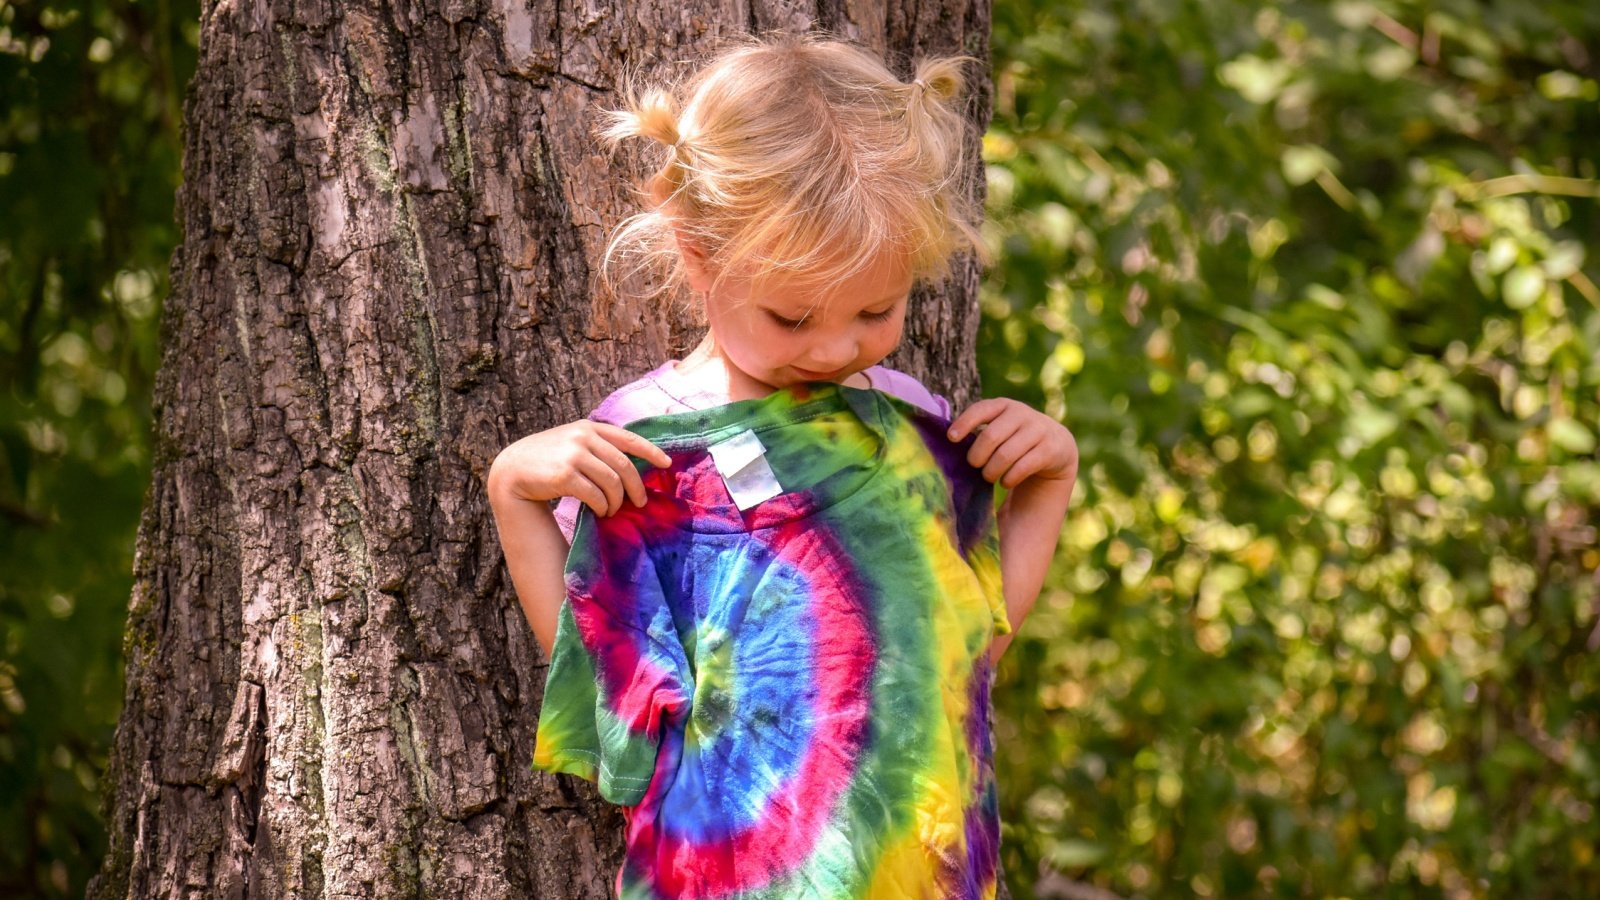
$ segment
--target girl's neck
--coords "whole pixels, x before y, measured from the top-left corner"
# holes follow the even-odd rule
[[[728,362],[717,349],[708,333],[698,346],[673,367],[678,375],[700,386],[705,392],[715,395],[728,397],[729,402],[763,398],[775,391],[775,387],[755,379]]]

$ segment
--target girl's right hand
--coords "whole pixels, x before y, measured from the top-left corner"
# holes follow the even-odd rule
[[[572,495],[592,508],[597,515],[608,516],[620,510],[625,500],[631,498],[637,507],[646,504],[646,494],[641,475],[627,453],[661,466],[671,465],[670,456],[643,437],[622,427],[585,418],[525,436],[501,450],[489,468],[488,483],[519,498],[536,502]]]

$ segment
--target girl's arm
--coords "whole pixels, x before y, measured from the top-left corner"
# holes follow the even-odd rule
[[[989,660],[996,664],[1034,605],[1048,569],[1077,478],[1079,455],[1075,438],[1064,424],[1012,398],[988,398],[973,403],[952,421],[947,435],[954,441],[964,440],[968,433],[978,433],[968,450],[968,463],[982,468],[985,479],[1011,489],[997,514],[1003,590],[1011,633],[995,636],[989,651]]]
[[[1028,478],[1009,493],[997,513],[999,531],[1002,580],[1007,614],[1013,632],[997,635],[991,644],[989,654],[991,662],[996,664],[1034,606],[1057,546],[1057,542],[1074,487],[1075,479]]]
[[[611,423],[583,419],[525,436],[502,450],[491,464],[484,482],[508,569],[522,609],[547,659],[552,655],[561,606],[566,597],[565,568],[569,547],[547,502],[563,495],[576,497],[600,515],[611,515],[627,501],[642,507],[646,498],[642,479],[628,452],[662,466],[670,465],[670,457],[641,436]]]
[[[560,607],[566,596],[564,573],[568,544],[546,502],[529,500],[513,495],[492,467],[487,480],[487,491],[506,561],[520,605],[547,660],[552,656]]]

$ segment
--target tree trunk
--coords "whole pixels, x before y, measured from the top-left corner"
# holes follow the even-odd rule
[[[633,150],[608,163],[591,136],[590,106],[604,102],[623,62],[682,60],[728,31],[824,25],[883,51],[901,74],[919,54],[963,52],[988,60],[988,3],[713,6],[654,0],[607,7],[542,0],[351,3],[234,0],[204,4],[199,68],[187,99],[181,246],[174,255],[156,396],[156,455],[138,540],[126,638],[126,700],[104,789],[111,850],[89,891],[90,897],[257,896],[606,897],[620,861],[620,817],[583,782],[530,769],[545,667],[506,574],[482,482],[496,451],[521,435],[581,417],[612,388],[696,343],[695,323],[630,298],[590,294],[590,273],[610,226],[630,211],[629,182],[644,173]],[[921,296],[903,348],[890,360],[963,404],[975,398],[976,267],[966,263],[943,291]],[[986,72],[973,87],[970,190],[982,191],[977,140],[990,118]]]

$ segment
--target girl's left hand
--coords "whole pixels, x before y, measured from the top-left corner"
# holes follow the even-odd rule
[[[953,420],[947,436],[958,442],[969,432],[977,430],[978,434],[968,451],[967,461],[975,467],[982,467],[985,479],[1011,489],[1029,478],[1075,482],[1080,457],[1075,438],[1063,424],[1023,403],[1009,398],[989,398],[972,403]]]

